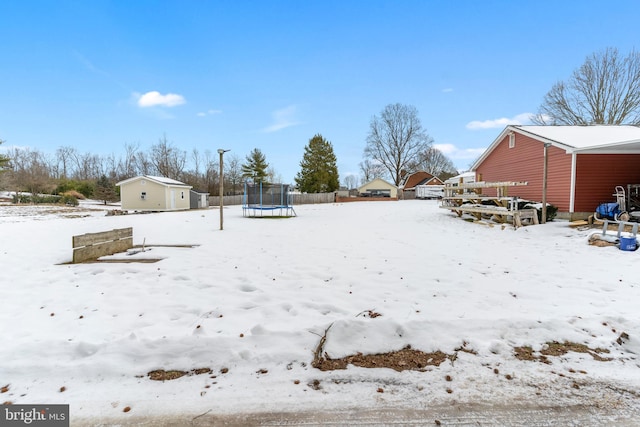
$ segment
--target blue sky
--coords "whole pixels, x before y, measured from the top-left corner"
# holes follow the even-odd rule
[[[294,181],[307,141],[319,132],[334,145],[341,181],[348,174],[358,174],[371,118],[393,102],[416,106],[422,123],[436,145],[464,171],[508,124],[526,124],[528,114],[536,112],[544,96],[556,81],[567,79],[589,54],[613,45],[626,55],[639,39],[640,1],[409,1],[331,1],[195,1],[8,0],[0,3],[0,138],[6,141],[2,148],[14,146],[36,149],[53,155],[58,147],[67,146],[95,154],[123,154],[125,144],[138,144],[144,151],[165,135],[172,144],[186,151],[228,149],[243,160],[254,147],[260,149],[285,183]]]

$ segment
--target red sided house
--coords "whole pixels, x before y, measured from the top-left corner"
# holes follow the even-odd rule
[[[510,188],[510,195],[538,202],[542,200],[545,153],[546,145],[547,169],[547,202],[558,207],[558,217],[572,219],[585,218],[593,213],[599,204],[609,202],[616,202],[615,187],[620,186],[627,190],[629,184],[640,184],[640,127],[624,125],[558,126],[514,126],[507,126],[470,169],[476,173],[476,181],[498,182],[503,181],[526,181],[529,185]]]
[[[406,190],[414,189],[418,185],[443,185],[444,182],[430,173],[423,170],[411,173],[404,176],[401,182],[401,186]]]
[[[403,199],[412,199],[416,198],[416,187],[426,185],[441,186],[445,183],[437,177],[426,171],[420,170],[403,176],[399,186],[402,191]]]

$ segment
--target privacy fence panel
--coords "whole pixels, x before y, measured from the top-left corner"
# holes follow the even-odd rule
[[[293,205],[329,203],[333,203],[335,200],[335,192],[329,193],[298,194],[290,194],[290,199]],[[224,196],[223,204],[226,206],[238,205],[242,205],[243,201],[243,195],[237,195],[235,196]],[[214,207],[219,206],[220,202],[219,196],[209,196],[209,206]]]

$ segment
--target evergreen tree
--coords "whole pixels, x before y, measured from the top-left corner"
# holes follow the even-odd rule
[[[7,170],[10,166],[10,160],[7,156],[0,154],[0,172]],[[0,146],[3,142],[4,144],[4,141],[0,139]]]
[[[336,163],[337,161],[331,143],[323,138],[320,134],[316,134],[305,148],[303,159],[300,164],[301,168],[295,179],[298,189],[302,192],[312,193],[331,192],[339,189],[339,177]]]
[[[96,184],[95,192],[95,196],[98,200],[102,200],[106,206],[107,202],[114,201],[118,199],[117,193],[113,185],[105,175],[102,175]]]
[[[258,149],[254,148],[246,158],[246,162],[241,167],[243,178],[251,178],[255,183],[261,182],[266,183],[265,179],[268,175],[267,169],[269,165],[266,161],[265,155]]]

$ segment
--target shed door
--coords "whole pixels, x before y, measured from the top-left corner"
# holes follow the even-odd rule
[[[175,209],[176,207],[176,201],[175,197],[176,197],[174,188],[173,190],[172,188],[171,192],[170,201],[170,207],[171,209]]]

